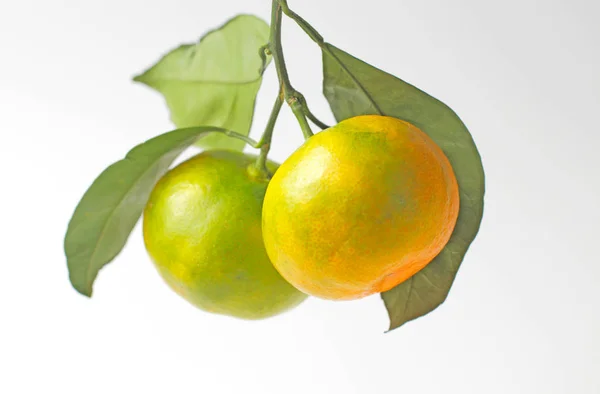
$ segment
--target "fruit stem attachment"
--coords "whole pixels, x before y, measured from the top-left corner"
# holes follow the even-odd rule
[[[273,58],[285,101],[287,102],[298,121],[305,139],[310,138],[313,134],[307,119],[305,112],[306,107],[304,98],[301,93],[294,89],[291,84],[285,63],[281,40],[282,6],[279,0],[272,0],[272,10],[269,46]]]
[[[259,176],[266,179],[270,179],[272,175],[268,169],[266,164],[267,162],[267,157],[270,150],[272,138],[276,122],[283,103],[283,89],[280,89],[280,93],[278,94],[272,109],[269,120],[261,137],[257,144],[257,146],[260,150],[259,156],[251,169],[255,176]]]

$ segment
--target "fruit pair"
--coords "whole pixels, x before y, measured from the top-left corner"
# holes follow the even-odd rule
[[[239,152],[207,151],[174,168],[158,182],[147,205],[144,216],[144,236],[147,249],[162,276],[173,289],[196,306],[209,311],[251,319],[268,317],[298,305],[308,294],[328,299],[353,299],[388,290],[415,274],[433,259],[443,248],[451,236],[458,214],[458,186],[450,163],[440,148],[417,127],[398,119],[380,116],[358,116],[344,121],[310,138],[278,168],[270,162],[270,170],[276,171],[270,182],[252,177],[248,169],[256,159]]]

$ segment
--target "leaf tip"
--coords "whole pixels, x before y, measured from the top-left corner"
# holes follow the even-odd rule
[[[80,294],[88,298],[92,298],[93,288],[93,284],[95,277],[90,281],[86,281],[81,274],[81,271],[78,267],[77,260],[70,258],[69,252],[65,250],[67,257],[67,265],[69,276],[69,280],[72,287]],[[68,241],[68,233],[65,239],[65,243],[69,242]]]
[[[383,334],[387,334],[404,325],[407,321],[403,321],[399,323],[395,323],[392,321],[391,321],[387,330],[383,332],[385,333]]]
[[[71,276],[70,277],[70,281],[73,288],[80,294],[88,298],[91,298],[92,296],[93,291],[92,286],[91,284],[87,285],[83,285],[77,282],[77,280]]]
[[[145,85],[146,81],[145,80],[146,72],[139,74],[134,76],[132,79],[133,82],[144,83]]]

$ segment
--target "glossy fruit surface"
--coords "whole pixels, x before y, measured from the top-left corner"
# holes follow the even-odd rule
[[[415,126],[395,118],[369,115],[350,118],[311,137],[281,165],[268,186],[263,209],[263,234],[268,254],[278,271],[297,288],[309,294],[328,299],[353,299],[388,290],[412,276],[430,262],[443,248],[451,236],[458,216],[459,204],[458,185],[451,166],[443,152],[428,136]]]
[[[283,279],[268,259],[263,243],[261,228],[261,209],[267,182],[249,175],[248,167],[257,159],[253,156],[227,151],[206,151],[171,169],[155,186],[144,212],[143,228],[145,245],[160,274],[173,290],[193,304],[206,311],[248,319],[258,319],[276,315],[301,303],[306,297]],[[271,170],[276,169],[276,164],[270,163]]]

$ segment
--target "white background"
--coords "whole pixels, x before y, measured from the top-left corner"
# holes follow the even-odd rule
[[[487,177],[486,209],[480,234],[468,253],[447,302],[435,312],[386,335],[386,312],[377,296],[354,302],[330,302],[312,299],[286,315],[258,322],[249,322],[205,313],[193,308],[169,290],[156,273],[145,252],[138,227],[121,255],[100,273],[92,300],[82,297],[70,287],[62,245],[68,219],[80,197],[98,173],[138,143],[172,128],[161,96],[129,80],[157,60],[160,55],[180,43],[195,41],[202,33],[241,11],[269,18],[269,0],[202,0],[1,1],[0,5],[0,393],[392,393],[600,393],[600,261],[598,257],[600,182],[598,158],[600,111],[600,8],[598,1],[372,0],[368,1],[290,0],[290,4],[332,43],[416,85],[449,104],[468,125],[480,149]],[[321,65],[318,49],[290,21],[283,28],[288,61],[294,84],[305,93],[314,111],[331,123],[332,117],[320,92]],[[278,124],[273,157],[281,161],[302,142],[300,131],[287,109]],[[271,68],[260,94],[253,136],[264,126],[277,85]]]

